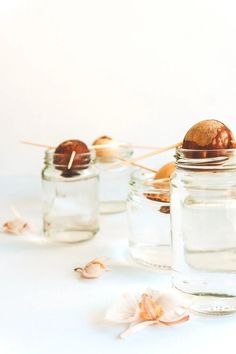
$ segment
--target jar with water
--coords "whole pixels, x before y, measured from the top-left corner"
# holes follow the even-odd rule
[[[90,239],[98,232],[99,226],[98,216],[99,212],[98,187],[98,172],[94,164],[95,157],[93,153],[81,154],[80,163],[78,166],[74,165],[70,169],[66,166],[60,163],[60,165],[54,161],[64,161],[60,156],[55,160],[55,150],[48,150],[45,154],[45,166],[42,172],[43,202],[43,225],[44,233],[50,240],[70,243],[84,241]]]
[[[131,170],[131,166],[122,162],[122,160],[131,158],[133,151],[129,144],[125,144],[114,148],[103,149],[103,153],[99,154],[99,150],[97,151],[96,162],[96,166],[99,171],[99,193],[100,209],[100,213],[105,214],[109,214],[123,212],[126,208],[127,199],[128,193],[128,186]]]
[[[154,179],[154,173],[146,172],[142,170],[137,170],[132,173],[130,181],[130,187],[128,199],[128,219],[130,232],[129,235],[129,248],[130,254],[135,261],[149,267],[160,270],[169,270],[171,265],[170,230],[170,207],[169,182],[160,182]]]
[[[232,149],[202,152],[185,149],[177,149],[176,155],[177,159],[177,168],[171,180],[171,221],[173,256],[173,275],[172,280],[174,287],[186,294],[190,295],[192,309],[197,312],[211,314],[223,314],[236,311],[236,150]]]

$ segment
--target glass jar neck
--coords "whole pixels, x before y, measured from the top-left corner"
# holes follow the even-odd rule
[[[44,160],[45,168],[50,168],[61,172],[61,176],[66,177],[72,177],[81,174],[82,171],[86,171],[90,166],[94,164],[95,159],[95,155],[94,151],[87,153],[78,153],[74,152],[70,154],[55,153],[55,149],[50,149],[45,152],[45,156]]]
[[[129,158],[132,156],[133,152],[132,146],[128,143],[120,146],[116,146],[111,144],[111,147],[105,147],[100,149],[96,149],[96,160],[99,162],[113,162],[117,159],[115,158],[125,158],[123,159]]]
[[[136,170],[131,174],[130,185],[130,189],[132,193],[138,196],[147,197],[148,195],[153,196],[154,201],[155,197],[161,194],[169,194],[169,181],[163,180],[156,180],[154,179],[155,173],[145,172],[142,170]]]
[[[196,150],[177,148],[176,151],[176,165],[177,169],[193,171],[195,170],[199,172],[202,171],[212,171],[214,172],[219,171],[232,170],[236,170],[236,149],[229,149],[207,150]]]

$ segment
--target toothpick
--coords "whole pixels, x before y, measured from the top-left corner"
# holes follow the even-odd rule
[[[134,145],[126,143],[120,143],[116,142],[118,143],[103,144],[97,145],[92,145],[87,147],[90,149],[99,149],[116,147],[123,146],[123,147],[131,145],[130,146],[130,147],[140,149],[155,149],[155,148],[151,146],[141,145]],[[50,149],[54,149],[57,147],[49,145],[46,144],[36,143],[28,141],[21,141],[19,142],[28,145]]]
[[[72,151],[70,159],[68,165],[67,169],[70,170],[72,166],[76,153],[76,151]]]
[[[43,147],[49,149],[54,149],[55,147],[49,145],[37,143],[26,141],[20,141],[21,143],[34,146],[39,147]]]
[[[117,142],[117,143],[104,144],[96,145],[89,146],[89,149],[98,149],[105,148],[118,147],[122,147],[129,146],[133,148],[134,149],[150,149],[152,150],[157,149],[156,147],[144,145],[134,145],[126,143],[121,143]]]
[[[90,149],[96,149],[111,148],[118,148],[120,146],[127,146],[127,144],[121,143],[111,143],[109,144],[92,145],[87,147]]]
[[[162,178],[160,179],[154,179],[151,181],[144,181],[144,185],[148,185],[152,186],[159,183],[163,183],[170,182],[170,178]]]
[[[127,144],[123,143],[113,143],[111,144],[106,144],[94,145],[88,146],[88,149],[96,149],[109,148],[121,146],[127,146]],[[21,143],[34,146],[37,147],[41,147],[49,149],[53,149],[57,148],[55,146],[51,146],[46,144],[37,143],[26,141],[21,141]]]
[[[21,216],[17,209],[12,205],[10,205],[10,207],[13,213],[16,217],[18,219],[22,218],[21,217]]]
[[[109,169],[113,169],[119,167],[124,163],[127,164],[131,164],[135,162],[146,158],[151,157],[158,154],[172,149],[178,147],[182,145],[182,142],[180,142],[160,148],[148,153],[144,154],[133,159],[124,159],[123,162],[119,162],[115,163],[109,167]]]
[[[145,166],[141,164],[134,162],[129,163],[134,166],[138,167],[142,169],[144,169],[151,172],[156,173],[159,171],[157,170],[147,166]],[[121,161],[126,163],[127,160],[123,158],[116,156],[115,158]],[[108,171],[110,168],[109,166]]]
[[[144,149],[151,150],[158,149],[158,147],[143,145],[133,145],[131,146],[135,149]]]

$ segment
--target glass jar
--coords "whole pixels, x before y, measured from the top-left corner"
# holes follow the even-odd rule
[[[137,170],[132,173],[130,183],[130,188],[128,200],[128,219],[130,231],[129,240],[129,250],[133,259],[142,264],[148,266],[162,270],[167,270],[170,268],[171,258],[171,250],[170,245],[171,241],[170,236],[170,211],[169,188],[169,182],[163,182],[153,179],[155,173],[145,172],[141,170]]]
[[[177,169],[171,180],[171,218],[173,257],[173,275],[172,280],[174,287],[183,292],[192,295],[192,309],[200,313],[219,314],[229,313],[236,310],[236,150],[232,149],[226,150],[206,151],[177,149]]]
[[[45,154],[45,166],[42,172],[43,202],[43,222],[44,234],[52,240],[72,243],[87,240],[93,237],[97,232],[99,228],[98,216],[99,212],[98,189],[98,172],[94,164],[95,157],[93,153],[80,154],[79,159],[80,163],[76,166],[72,165],[70,170],[67,165],[63,165],[63,154],[55,154],[55,150],[48,150]],[[61,161],[59,165],[57,161]]]
[[[96,157],[96,166],[99,171],[99,193],[100,209],[100,213],[105,214],[109,214],[121,212],[126,209],[126,205],[128,193],[128,186],[130,175],[131,170],[131,166],[127,164],[121,164],[115,168],[115,164],[119,163],[119,159],[127,159],[131,158],[133,152],[131,147],[128,143],[127,145],[107,149],[103,149],[103,156],[98,155],[99,149]]]

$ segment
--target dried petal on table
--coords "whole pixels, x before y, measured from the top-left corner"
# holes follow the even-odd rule
[[[20,218],[15,218],[17,219],[11,220],[3,224],[3,228],[4,232],[11,234],[13,234],[17,235],[22,234],[27,231],[29,231],[31,227],[27,222]]]
[[[129,323],[129,327],[124,332],[120,334],[120,338],[124,338],[149,326],[154,324],[159,325],[174,325],[189,320],[189,313],[186,304],[172,293],[161,293],[161,292],[149,289],[147,292],[138,297],[131,294],[125,294],[110,308],[106,314],[105,319],[117,323]]]
[[[107,267],[107,265],[103,262],[109,258],[103,257],[101,257],[99,258],[94,259],[88,263],[83,267],[78,267],[74,269],[74,271],[79,272],[83,278],[92,279],[100,277],[102,273],[106,270],[108,270]]]

